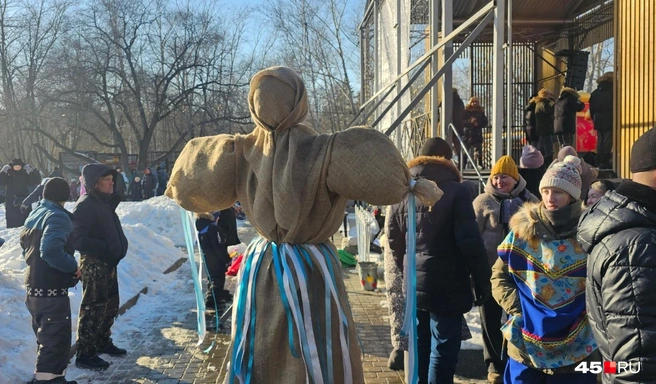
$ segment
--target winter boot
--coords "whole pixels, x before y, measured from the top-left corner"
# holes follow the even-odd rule
[[[231,302],[233,299],[233,295],[227,290],[224,289],[219,292],[219,296],[218,298],[226,302]]]
[[[103,371],[107,369],[110,365],[110,363],[104,360],[97,355],[89,357],[84,357],[78,356],[75,363],[78,368],[84,369],[88,369],[96,371]]]
[[[97,349],[97,354],[107,354],[114,357],[121,357],[126,355],[127,354],[127,350],[120,348],[116,347],[111,341],[109,344],[104,347],[100,348]]]
[[[395,371],[399,371],[404,370],[404,351],[402,350],[397,349],[393,349],[388,360],[388,368]]]

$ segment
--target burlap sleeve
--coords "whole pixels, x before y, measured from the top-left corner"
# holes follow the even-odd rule
[[[352,200],[361,200],[376,205],[391,205],[402,201],[404,196],[409,190],[410,175],[406,164],[398,151],[390,139],[382,133],[368,128],[352,128],[335,134],[327,176],[327,187],[333,192]]]
[[[216,136],[196,138],[187,143],[174,165],[166,195],[174,199],[181,206],[187,210],[194,212],[210,212],[225,209],[233,205],[236,200],[235,180],[236,162],[234,147],[234,135],[218,135]]]

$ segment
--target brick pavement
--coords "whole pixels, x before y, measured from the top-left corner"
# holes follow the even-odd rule
[[[176,320],[171,320],[170,316],[163,315],[155,318],[130,334],[122,337],[120,345],[126,347],[130,352],[126,358],[108,358],[113,364],[106,372],[90,374],[88,383],[126,383],[189,384],[222,383],[225,377],[229,336],[224,333],[209,332],[205,341],[200,347],[196,346],[198,339],[196,332],[196,310],[187,310]],[[387,369],[387,360],[391,347],[389,340],[389,326],[387,320],[387,310],[379,304],[385,299],[384,292],[367,292],[361,289],[355,269],[343,270],[348,295],[364,352],[363,362],[366,384],[389,383],[404,383],[403,372],[395,372]],[[481,351],[462,351],[459,373],[472,377],[472,362],[462,361],[464,355],[473,353],[480,361],[482,357]],[[480,373],[473,378],[458,377],[455,383],[486,383]],[[178,272],[182,279],[189,277],[188,265],[184,264]],[[209,353],[202,352],[214,342],[214,346]],[[188,292],[183,292],[191,295],[191,285],[187,285]]]
[[[104,383],[192,384],[223,383],[225,379],[229,338],[228,329],[217,332],[209,332],[204,343],[197,347],[198,338],[196,331],[196,312],[194,303],[189,303],[189,307],[176,313],[162,303],[162,314],[118,340],[117,344],[128,349],[130,354],[123,358],[109,358],[113,365],[105,372],[88,374],[87,379],[76,377],[80,383]],[[384,283],[380,282],[378,292],[367,292],[361,289],[356,269],[343,269],[343,275],[354,318],[363,349],[363,365],[366,384],[391,383],[404,383],[403,372],[395,372],[387,369],[387,361],[391,348],[387,310],[380,305],[385,298]],[[485,383],[485,370],[482,361],[482,351],[466,351],[462,350],[455,383]],[[181,280],[190,280],[189,264],[185,263],[176,273]],[[193,297],[191,284],[186,284],[184,294]],[[252,236],[239,230],[243,241],[250,241]],[[227,280],[231,290],[234,290],[234,278]],[[213,347],[208,354],[203,352],[213,343]]]

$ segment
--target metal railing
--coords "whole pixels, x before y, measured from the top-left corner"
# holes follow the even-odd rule
[[[460,143],[460,153],[458,156],[460,172],[462,175],[464,168],[464,162],[462,157],[463,153],[465,154],[477,175],[480,183],[484,189],[486,184],[485,180],[480,171],[474,160],[467,149],[463,140],[453,124],[449,124],[448,126],[455,136]]]

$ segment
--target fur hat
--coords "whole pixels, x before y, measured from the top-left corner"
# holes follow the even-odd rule
[[[656,169],[656,128],[652,128],[637,139],[632,148],[630,162],[630,172],[635,173],[650,171]]]
[[[541,153],[538,149],[531,145],[525,145],[522,151],[522,155],[520,159],[520,168],[524,168],[533,169],[540,168],[544,163],[544,159]]]
[[[43,191],[43,198],[56,202],[63,202],[68,200],[70,196],[70,187],[68,183],[62,178],[58,177],[52,177],[45,183]]]
[[[576,200],[579,200],[581,193],[581,188],[582,184],[581,177],[581,160],[575,156],[567,155],[563,161],[558,161],[553,163],[546,172],[541,181],[539,187],[540,190],[547,187],[552,187],[560,189],[566,192]]]
[[[577,99],[577,100],[580,99],[580,95],[577,90],[574,89],[569,87],[563,87],[563,88],[560,93],[560,96],[558,97],[562,98],[567,95],[570,95]]]
[[[420,156],[434,156],[443,157],[450,160],[453,156],[453,152],[449,144],[443,139],[438,137],[434,137],[428,139],[423,145],[419,153]]]
[[[518,182],[519,178],[519,172],[517,166],[511,156],[505,155],[500,158],[494,165],[491,171],[490,178],[498,174],[505,174],[511,177]]]
[[[22,167],[24,166],[24,162],[19,158],[15,158],[11,160],[10,164],[12,167],[18,165]]]
[[[608,82],[613,83],[614,81],[614,72],[610,71],[612,72],[607,72],[605,73],[596,80],[598,84],[602,82]]]

